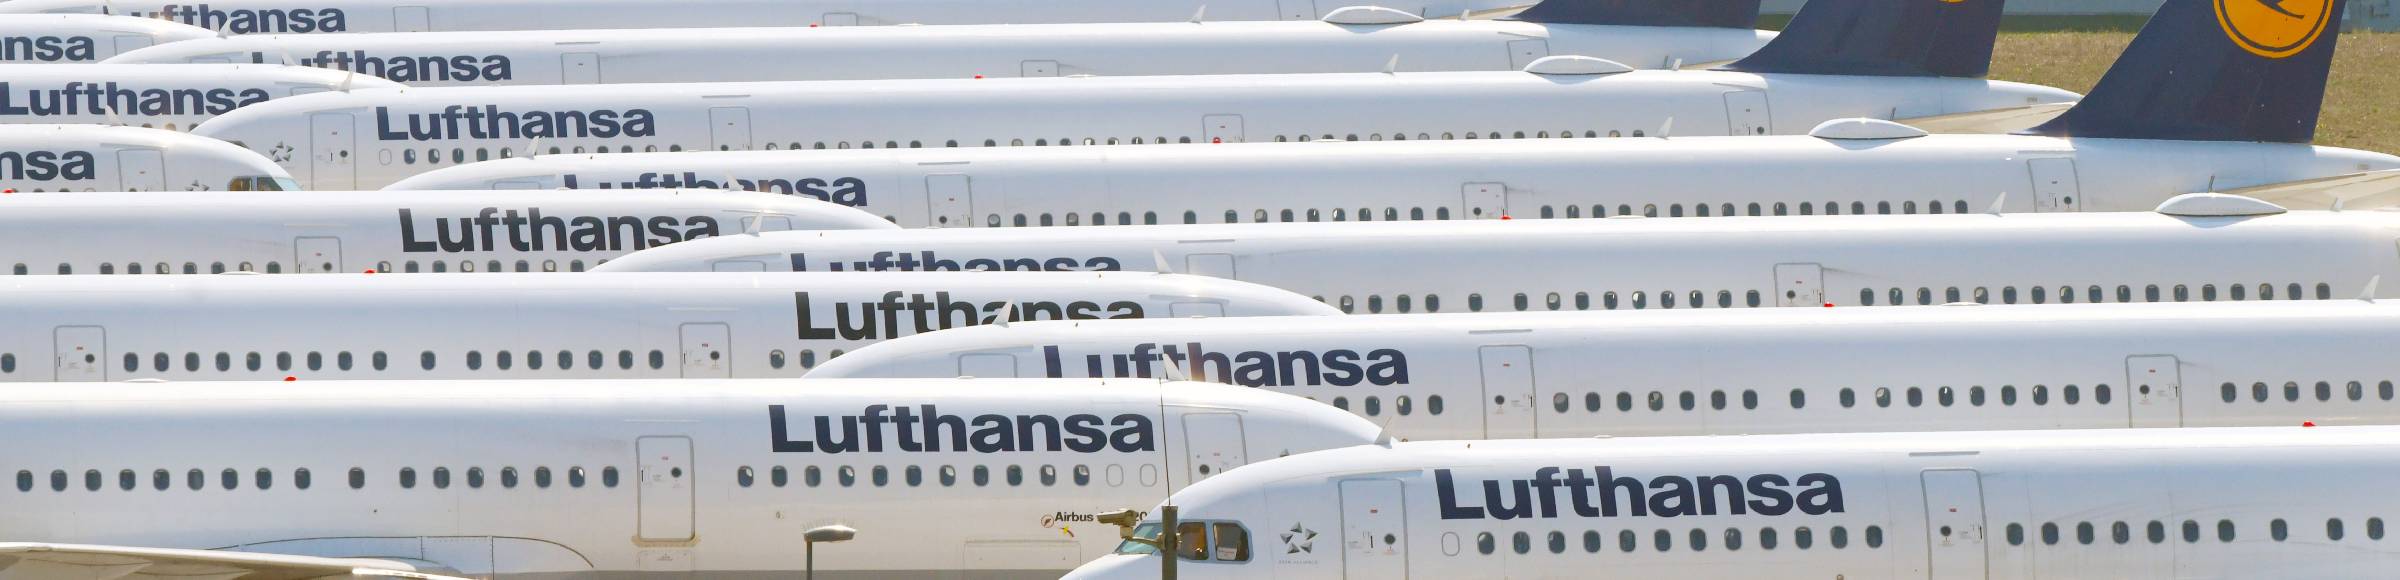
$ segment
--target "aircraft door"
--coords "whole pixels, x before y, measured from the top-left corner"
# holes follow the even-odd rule
[[[1235,258],[1229,254],[1192,254],[1186,256],[1186,274],[1232,279],[1238,279]]]
[[[2180,368],[2178,357],[2170,355],[2141,355],[2127,357],[2126,363],[2128,398],[2130,410],[2129,427],[2182,427]]]
[[[1522,70],[1536,60],[1550,55],[1546,39],[1523,39],[1509,41],[1507,45],[1510,61],[1510,70]]]
[[[429,8],[422,6],[394,6],[393,11],[393,32],[427,32],[432,30],[430,25]]]
[[[1518,345],[1480,347],[1480,356],[1484,398],[1488,401],[1485,425],[1485,438],[1493,439],[1512,438],[1530,438],[1538,436],[1536,408],[1534,403],[1536,388],[1530,347]]]
[[[1312,0],[1276,0],[1283,20],[1315,20],[1319,18]]]
[[[123,54],[131,51],[152,46],[156,43],[152,37],[144,35],[115,35],[112,40],[114,54]]]
[[[1735,91],[1725,93],[1724,97],[1729,124],[1727,136],[1753,136],[1770,134],[1772,130],[1769,99],[1766,93],[1761,91]]]
[[[117,158],[119,169],[120,191],[163,191],[167,185],[162,151],[151,149],[129,149],[118,151]]]
[[[680,377],[688,378],[731,378],[730,326],[724,323],[691,323],[680,326],[680,338],[682,366]]]
[[[745,107],[714,107],[709,110],[712,133],[712,142],[716,150],[721,151],[751,150],[751,126],[749,110]]]
[[[2069,158],[2045,158],[2027,160],[2038,207],[2040,212],[2080,212],[2079,176],[2074,160]]]
[[[356,189],[356,169],[355,160],[356,136],[353,130],[354,117],[346,112],[311,115],[312,134],[309,143],[310,168],[308,189],[337,191]]]
[[[1987,577],[1987,540],[1980,478],[1978,471],[1963,469],[1938,469],[1921,472],[1921,479],[1925,500],[1927,540],[1929,548],[1928,577],[1935,580],[1981,580]]]
[[[636,441],[638,487],[637,491],[639,539],[646,541],[678,541],[691,539],[694,534],[694,488],[692,481],[696,475],[692,468],[693,443],[690,438],[679,436],[638,437]]]
[[[1403,484],[1397,480],[1370,479],[1340,481],[1341,496],[1343,560],[1344,578],[1350,580],[1407,579],[1407,535]],[[1305,542],[1315,533],[1302,528],[1283,532],[1294,535],[1286,543]]]
[[[927,217],[929,226],[937,228],[956,227],[962,228],[973,227],[972,181],[970,176],[961,174],[940,174],[926,176],[925,183],[929,212]]]
[[[1237,143],[1244,142],[1245,131],[1241,115],[1219,114],[1204,116],[1204,137],[1208,143]]]
[[[596,53],[566,53],[561,56],[561,84],[598,84],[602,82],[600,61]]]
[[[1018,371],[1014,355],[1002,353],[982,353],[978,354],[963,354],[958,357],[958,376],[965,377],[994,378],[1016,378]]]
[[[1823,279],[1823,267],[1819,264],[1807,263],[1805,264],[1779,264],[1775,266],[1775,271],[1777,294],[1777,305],[1785,307],[1804,306],[1822,306],[1826,303]]]
[[[1506,204],[1508,188],[1504,183],[1472,182],[1462,185],[1463,204],[1462,213],[1470,219],[1497,219],[1507,214],[1508,209]]]
[[[1189,471],[1186,485],[1246,464],[1245,436],[1240,416],[1232,413],[1186,413],[1184,417],[1184,431]]]
[[[54,329],[54,382],[83,382],[107,380],[105,363],[107,356],[104,328],[96,326],[61,326]]]
[[[296,237],[295,242],[295,271],[299,273],[333,273],[342,271],[342,255],[339,237]]]
[[[1059,62],[1051,60],[1027,60],[1021,62],[1021,76],[1030,78],[1035,77],[1054,77],[1059,76]]]

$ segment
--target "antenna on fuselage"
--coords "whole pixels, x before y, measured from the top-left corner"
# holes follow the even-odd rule
[[[105,116],[111,124],[118,126],[127,126],[124,121],[114,109],[112,105],[103,104],[101,109]]]
[[[1390,57],[1385,66],[1383,72],[1386,74],[1396,74],[1396,69],[1400,59],[1400,55],[1397,52]]]
[[[2007,198],[2007,192],[2003,191],[1997,194],[1994,200],[1987,209],[1985,213],[1995,216],[2002,215],[2004,205]]]
[[[344,70],[345,74],[338,86],[337,91],[345,93],[350,92],[356,75],[356,71]]]
[[[1176,274],[1160,250],[1153,249],[1154,266],[1156,273],[1163,274]]]
[[[1012,300],[1005,302],[1003,308],[997,313],[994,324],[999,327],[1005,328],[1010,325],[1010,321],[1015,315],[1015,310],[1016,302]]]
[[[2377,294],[2380,282],[2380,275],[2372,276],[2366,284],[2358,298],[2359,300],[2370,303],[2374,302]]]
[[[541,136],[535,136],[530,139],[524,157],[529,158],[537,157],[540,153]]]
[[[1202,23],[1207,8],[1207,4],[1200,4],[1188,22],[1195,24],[1199,24]]]
[[[1671,132],[1674,126],[1675,117],[1670,116],[1664,120],[1656,135],[1660,139],[1667,139],[1671,136]]]

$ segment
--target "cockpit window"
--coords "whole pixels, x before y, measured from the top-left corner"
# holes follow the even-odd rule
[[[1156,549],[1153,545],[1145,543],[1128,540],[1120,543],[1114,553],[1119,554],[1143,555],[1155,553]],[[1158,523],[1145,523],[1137,525],[1131,537],[1138,539],[1156,541],[1161,533],[1162,525]]]
[[[1217,521],[1179,521],[1177,554],[1185,560],[1200,561],[1245,562],[1250,559],[1249,533],[1240,523]],[[1143,555],[1156,553],[1156,548],[1150,544],[1130,540],[1120,543],[1114,554]],[[1162,526],[1157,522],[1137,525],[1133,533],[1134,538],[1154,542],[1158,540]]]

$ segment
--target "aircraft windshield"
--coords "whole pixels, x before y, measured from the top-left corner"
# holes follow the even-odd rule
[[[1156,553],[1156,546],[1130,540],[1120,542],[1114,553],[1119,554],[1143,555]],[[1157,541],[1160,535],[1162,527],[1160,523],[1140,523],[1133,532],[1132,538],[1153,541]]]

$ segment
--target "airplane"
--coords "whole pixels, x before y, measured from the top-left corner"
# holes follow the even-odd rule
[[[0,14],[0,64],[94,63],[139,49],[168,43],[214,37],[215,33],[203,28],[152,19],[88,14]]]
[[[2393,240],[2400,237],[2400,211],[2296,212],[2240,196],[2189,193],[2146,213],[1969,214],[1964,200],[1929,200],[1923,208],[1944,214],[1687,219],[1404,221],[1135,226],[1131,227],[790,232],[702,240],[629,254],[594,271],[638,272],[774,271],[811,272],[983,271],[1014,265],[1066,270],[1157,270],[1238,279],[1309,295],[1349,312],[1380,313],[1929,305],[1964,302],[2012,304],[2308,299],[2348,298],[2379,275],[2400,281],[2400,262],[2392,256]],[[1370,208],[1374,212],[1418,212],[1424,208]],[[2400,298],[2400,292],[2379,292],[2375,298]]]
[[[2386,487],[2400,453],[2400,428],[2287,426],[2218,429],[1844,434],[1555,440],[1414,442],[1351,447],[1256,463],[1172,493],[1178,532],[1171,542],[1157,540],[1165,515],[1154,509],[1141,520],[1131,537],[1174,547],[1181,578],[1694,578],[2378,578],[2388,574],[2387,517],[2397,508]],[[1163,572],[1154,544],[1132,540],[1065,577],[1069,580],[1157,579]]]
[[[191,380],[524,378],[562,380],[637,378],[795,378],[819,363],[878,340],[947,328],[1017,321],[1157,317],[1332,315],[1333,308],[1277,289],[1208,277],[1114,272],[1021,272],[1017,273],[795,274],[627,274],[515,273],[460,275],[359,273],[304,276],[11,276],[0,280],[11,299],[0,314],[17,332],[0,336],[0,382]]]
[[[192,129],[208,118],[239,108],[306,93],[401,86],[391,81],[344,72],[297,66],[233,64],[226,65],[206,64],[167,66],[107,64],[0,64],[0,124],[103,124],[160,128],[172,131]],[[256,149],[280,161],[288,160],[293,149]]]
[[[1604,0],[1549,0],[1508,20],[1432,20],[1383,7],[1347,7],[1314,21],[853,27],[798,31],[785,27],[528,31],[495,36],[486,32],[246,35],[157,47],[113,58],[113,63],[284,62],[370,74],[414,86],[460,86],[936,78],[1367,72],[1374,71],[1516,71],[1540,58],[1558,54],[1590,56],[1650,69],[1735,60],[1756,51],[1776,34],[1754,29],[1760,0],[1649,0],[1633,3]]]
[[[1929,134],[1921,129],[1867,118],[1830,121],[1801,136],[1616,139],[1457,140],[1108,146],[1059,148],[876,149],[551,155],[448,166],[401,180],[385,189],[631,189],[673,187],[728,187],[806,196],[857,206],[911,228],[1058,225],[1372,220],[1409,215],[1353,214],[1361,208],[1420,208],[1461,219],[1838,214],[1856,207],[1906,211],[1929,199],[1970,201],[1971,210],[2005,212],[2144,211],[2185,192],[2231,192],[2303,209],[2391,206],[2400,174],[2400,156],[2310,145],[2319,110],[2300,104],[2321,102],[2334,45],[2330,37],[2299,56],[2271,60],[2242,51],[2221,33],[2208,7],[2173,4],[2152,21],[2093,95],[2075,106],[2078,117],[2151,120],[2099,136],[2082,126],[2016,135]],[[2227,115],[2221,103],[2276,103]],[[2188,55],[2205,51],[2227,54],[2202,66]],[[928,200],[927,183],[957,191]],[[2190,78],[2224,79],[2218,83],[2183,83]],[[2236,78],[2275,79],[2258,83],[2230,82]]]
[[[197,133],[265,150],[297,149],[286,167],[311,189],[377,188],[421,172],[539,145],[557,153],[764,149],[982,147],[1269,141],[1308,135],[1454,139],[1464,130],[1484,138],[1584,138],[1677,125],[1690,135],[1799,133],[1827,119],[1863,116],[1908,118],[1985,112],[2014,118],[2023,107],[2074,100],[2073,92],[1977,78],[1986,71],[1998,17],[1998,2],[1953,3],[1912,0],[1900,11],[1871,0],[1823,0],[1763,49],[1719,71],[1643,71],[1587,57],[1549,56],[1518,71],[637,84],[578,87],[438,87],[329,93],[247,108],[204,125]],[[1907,35],[1828,46],[1828,36],[1854,37],[1860,27],[1959,30],[1959,34]],[[951,198],[964,180],[943,178],[928,195]]]
[[[912,0],[215,0],[193,3],[172,0],[10,0],[0,3],[0,13],[74,13],[117,14],[185,23],[230,34],[552,30],[618,28],[677,28],[751,26],[824,27],[912,24],[987,24],[1181,22],[1201,17],[1222,21],[1275,20],[1313,20],[1344,5],[1330,2],[1320,9],[1313,0],[1077,0],[1070,1]],[[1532,0],[1381,0],[1376,5],[1427,17],[1496,16],[1520,9]]]
[[[831,577],[1051,578],[1110,549],[1117,537],[1089,515],[1102,509],[1154,503],[1172,491],[1256,460],[1375,441],[1374,424],[1307,401],[1226,386],[1138,381],[912,380],[838,381],[630,381],[456,381],[101,384],[70,390],[14,390],[0,399],[0,432],[47,442],[11,452],[0,489],[0,572],[18,578],[210,576],[268,578],[471,576],[481,578],[662,575],[795,575],[810,567]],[[849,542],[803,547],[804,535],[826,528],[852,530]]]
[[[221,141],[172,131],[134,127],[93,125],[0,124],[0,192],[87,191],[273,191],[298,189],[298,184],[279,166],[261,154]],[[190,206],[190,198],[178,195],[176,204]]]
[[[2400,338],[2400,302],[2278,301],[2207,303],[1940,306],[1887,308],[1409,314],[1312,319],[1252,318],[1046,322],[949,330],[885,341],[815,367],[807,378],[1017,377],[1170,378],[1236,384],[1319,400],[1377,422],[1402,440],[1893,431],[2235,426],[2400,423],[2393,397],[2400,364],[2364,352]]]
[[[62,274],[336,273],[341,272],[575,272],[639,249],[696,238],[790,230],[897,228],[873,216],[830,204],[762,193],[701,190],[662,190],[634,192],[278,192],[215,192],[201,202],[186,194],[124,193],[60,193],[0,195],[0,260],[15,275]]]

